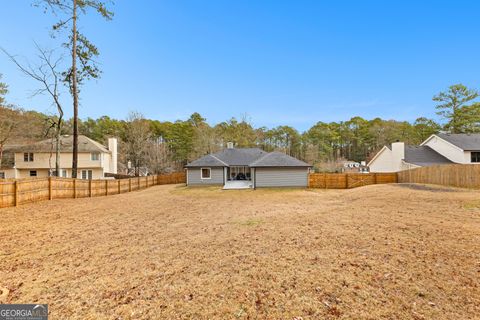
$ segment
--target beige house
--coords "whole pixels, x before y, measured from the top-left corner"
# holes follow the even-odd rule
[[[392,143],[391,146],[384,146],[372,159],[368,164],[370,172],[396,172],[426,166],[457,163],[458,164],[476,164],[480,163],[480,134],[452,134],[440,133],[438,134],[433,134],[418,146],[408,146],[401,142]]]
[[[46,177],[55,175],[55,167],[56,157],[54,143],[53,139],[48,139],[31,144],[18,146],[10,146],[5,149],[2,159],[2,164],[0,168],[0,178],[17,178]],[[109,138],[107,147],[85,136],[80,135],[78,139],[78,178],[85,179],[103,179],[106,173],[117,173],[117,138]],[[58,176],[63,177],[71,177],[71,173],[73,149],[73,137],[67,135],[61,137],[60,146],[60,171]]]

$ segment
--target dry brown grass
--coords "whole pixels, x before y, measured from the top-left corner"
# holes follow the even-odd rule
[[[94,199],[58,200],[0,210],[0,299],[9,303],[48,303],[52,319],[321,319],[478,319],[480,314],[480,217],[479,192],[418,189],[388,185],[376,185],[350,190],[284,190],[222,191],[215,188],[187,188],[179,186],[160,186],[134,193]]]

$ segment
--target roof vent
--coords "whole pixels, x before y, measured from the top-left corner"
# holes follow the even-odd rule
[[[227,149],[233,149],[234,147],[234,143],[232,142],[227,142]]]

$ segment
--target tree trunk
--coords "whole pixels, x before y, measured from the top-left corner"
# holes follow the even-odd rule
[[[77,14],[77,0],[73,0],[73,16],[72,18],[73,26],[72,30],[73,34],[72,42],[73,40],[72,49],[72,73],[71,77],[72,81],[73,108],[73,144],[72,167],[72,178],[77,178],[78,156],[78,102],[77,79],[77,70],[76,66],[77,54],[77,28],[76,24]]]
[[[56,159],[55,164],[56,176],[59,177],[60,175],[60,128],[57,128],[56,137]]]

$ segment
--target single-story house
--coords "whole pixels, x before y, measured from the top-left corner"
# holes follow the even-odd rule
[[[71,177],[71,173],[73,153],[73,136],[68,135],[60,136],[60,172],[57,174],[55,170],[56,157],[54,143],[53,139],[48,139],[28,144],[12,146],[8,146],[4,151],[2,156],[0,168],[0,178],[23,178],[57,176],[66,178]],[[78,135],[78,178],[85,179],[101,179],[105,177],[105,173],[117,174],[117,138],[108,138],[108,147],[101,144],[83,135]]]
[[[185,165],[187,178],[186,182],[188,186],[211,185],[223,185],[225,189],[236,189],[270,187],[308,187],[308,174],[312,166],[300,160],[280,152],[266,152],[257,148],[234,148],[232,143],[228,143],[227,148],[219,152],[206,155]]]
[[[392,143],[391,146],[384,146],[372,159],[368,164],[369,172],[396,172],[426,166],[457,163],[458,164],[480,163],[480,134],[452,134],[441,133],[437,134],[433,134],[418,146],[408,146],[401,142]]]

